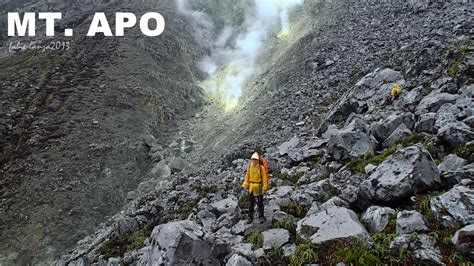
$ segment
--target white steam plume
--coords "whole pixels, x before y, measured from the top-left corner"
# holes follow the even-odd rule
[[[266,39],[276,28],[280,27],[280,35],[286,35],[289,30],[289,10],[293,7],[301,4],[303,0],[256,0],[253,6],[255,7],[250,14],[245,14],[246,19],[243,24],[237,27],[232,27],[229,22],[218,34],[211,19],[203,12],[195,11],[190,8],[190,0],[176,0],[178,9],[183,14],[192,20],[196,40],[205,47],[210,49],[210,54],[202,59],[199,64],[200,69],[209,75],[202,85],[211,96],[221,102],[227,111],[236,107],[246,83],[255,71],[256,60]]]

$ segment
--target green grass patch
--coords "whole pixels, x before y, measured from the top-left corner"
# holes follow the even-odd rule
[[[289,175],[280,171],[273,174],[273,176],[283,181],[283,185],[290,185],[294,186],[297,185],[298,181],[305,173],[303,172],[298,173],[293,175]]]
[[[261,231],[257,231],[250,234],[245,237],[243,242],[245,243],[249,243],[253,245],[253,249],[255,250],[263,247],[263,236]]]
[[[240,196],[238,201],[238,205],[241,210],[249,209],[249,197],[248,193],[245,193]]]
[[[142,248],[145,240],[150,236],[151,232],[143,229],[133,233],[129,233],[114,237],[111,239],[104,242],[97,250],[99,254],[104,255],[104,258],[107,259],[113,257],[122,257],[125,253]]]
[[[279,228],[288,230],[290,233],[295,232],[296,229],[295,226],[290,218],[287,218],[276,221],[273,225],[273,228]]]
[[[290,265],[303,265],[316,263],[318,260],[318,246],[310,241],[308,240],[304,241],[296,246],[296,248],[294,252],[290,257]]]
[[[472,158],[472,154],[474,150],[474,144],[469,144],[471,145],[465,145],[458,148],[454,150],[453,149],[453,154],[457,155],[459,157],[466,159],[470,159],[471,156]]]
[[[457,74],[458,74],[461,62],[461,60],[457,60],[456,62],[455,60],[447,70],[447,74],[452,78],[456,78]]]
[[[428,221],[429,222],[435,222],[435,217],[433,212],[430,207],[431,195],[415,195],[415,201],[414,208],[425,217]]]
[[[334,252],[331,256],[331,260],[335,262],[343,262],[350,265],[352,264],[361,265],[380,265],[382,261],[378,253],[377,255],[377,250],[373,249],[364,241],[355,241],[348,244],[338,245]]]
[[[304,218],[309,209],[307,206],[302,205],[295,201],[291,201],[290,203],[280,206],[280,209],[284,212],[288,214],[292,215],[297,218]]]
[[[396,145],[393,146],[383,151],[382,152],[381,154],[372,156],[366,156],[359,158],[354,159],[352,160],[348,163],[348,167],[352,170],[356,172],[364,173],[365,171],[365,167],[370,164],[377,165],[384,161],[387,157],[396,152],[397,148],[396,149]]]
[[[258,258],[259,262],[259,265],[288,265],[288,259],[284,257],[284,253],[281,247],[273,247],[268,251],[265,256]]]

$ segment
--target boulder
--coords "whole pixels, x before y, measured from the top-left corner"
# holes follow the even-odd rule
[[[420,115],[416,124],[415,125],[414,130],[417,132],[421,132],[432,133],[434,132],[433,127],[435,122],[436,114],[437,113],[426,113],[421,115]]]
[[[451,155],[446,156],[441,163],[441,164],[438,165],[438,169],[442,172],[454,171],[458,170],[468,163],[467,162],[465,159],[464,159],[457,156],[453,154],[449,154]]]
[[[227,198],[213,203],[211,204],[212,208],[220,214],[228,213],[233,214],[237,212],[238,205],[238,201],[236,197],[235,196],[231,196]]]
[[[167,265],[182,264],[192,264],[219,265],[219,261],[216,256],[220,254],[215,254],[212,242],[205,239],[204,234],[200,227],[194,222],[189,220],[185,220],[160,225],[155,227],[152,232],[149,245],[142,249],[143,253],[140,257],[138,264],[140,265],[163,264]]]
[[[404,234],[412,233],[413,232],[428,231],[428,228],[425,221],[423,217],[419,212],[415,211],[411,211],[405,210],[406,211],[402,211],[397,214],[396,231],[397,233]]]
[[[187,161],[181,158],[174,158],[170,160],[169,164],[170,170],[174,173],[178,173],[180,172],[188,166],[188,165]]]
[[[447,93],[441,93],[441,92],[437,90],[433,90],[433,91],[422,99],[416,109],[415,115],[419,115],[430,112],[437,112],[438,110],[443,104],[448,103],[454,103],[458,99],[459,95],[455,95]]]
[[[385,141],[401,124],[405,124],[406,127],[411,130],[415,124],[415,116],[411,113],[394,113],[384,119],[382,119],[377,122],[373,123],[371,127],[371,132],[376,139],[381,142]]]
[[[464,145],[468,142],[474,139],[474,130],[469,127],[463,122],[453,122],[455,123],[450,123],[446,125],[438,130],[438,137],[444,141],[453,149],[460,147]]]
[[[244,257],[238,254],[233,254],[230,259],[227,261],[226,266],[251,266],[252,264],[251,262]]]
[[[166,160],[163,160],[159,162],[152,168],[151,173],[153,175],[155,175],[160,178],[165,178],[170,176],[172,172],[171,171],[170,167],[168,165],[165,161]]]
[[[415,194],[437,186],[440,182],[440,173],[428,151],[422,145],[417,144],[398,151],[379,165],[369,178],[361,183],[358,197],[362,200],[367,200],[371,202],[377,202],[394,203],[408,198]]]
[[[328,142],[328,152],[334,159],[339,160],[343,160],[349,158],[355,158],[367,154],[373,154],[374,150],[378,144],[376,140],[371,136],[367,134],[361,124],[357,122],[359,120],[355,118],[351,123],[340,130],[333,133]]]
[[[389,223],[391,219],[396,212],[391,208],[387,207],[371,206],[366,210],[362,216],[361,221],[366,225],[368,230],[370,233],[379,232],[383,231]]]
[[[269,250],[273,247],[279,248],[280,247],[287,243],[290,239],[290,235],[288,231],[286,229],[282,229],[278,228],[279,229],[272,229],[265,231],[262,233],[263,243],[263,249],[265,250]]]
[[[123,234],[127,233],[134,232],[140,229],[139,227],[139,223],[137,220],[130,217],[123,217],[125,218],[120,218],[117,222],[117,226],[118,232],[119,234]]]
[[[437,220],[444,226],[454,228],[474,223],[474,202],[474,190],[462,185],[458,185],[441,195],[432,198],[430,202],[430,206]]]
[[[392,146],[393,145],[397,142],[407,137],[412,134],[411,130],[407,128],[405,124],[400,124],[400,126],[395,129],[391,135],[383,142],[383,147],[387,148]]]
[[[423,88],[420,86],[410,91],[404,92],[401,95],[400,99],[397,104],[398,109],[406,110],[412,112],[414,111],[416,107],[419,102],[423,97],[422,90],[423,92]]]
[[[397,256],[403,251],[408,251],[412,252],[414,261],[417,264],[429,265],[434,264],[439,265],[443,265],[441,253],[439,249],[435,245],[436,241],[431,237],[427,235],[423,234],[418,235],[408,234],[402,234],[394,239],[390,244],[389,249],[393,256]]]
[[[292,138],[286,142],[285,142],[278,147],[279,153],[279,154],[283,156],[283,155],[287,154],[289,150],[295,147],[299,144],[300,140],[298,137],[294,137]]]
[[[289,257],[293,254],[296,249],[296,245],[294,244],[287,244],[282,247],[283,255],[285,257]]]
[[[368,74],[356,83],[356,86],[360,87],[364,86],[365,87],[373,88],[384,83],[388,83],[395,82],[399,81],[403,79],[403,77],[400,72],[394,70],[389,68],[386,68],[386,69],[379,70],[381,69],[376,69],[376,70]]]
[[[359,221],[357,214],[351,210],[343,207],[330,207],[325,211],[323,211],[316,214],[310,215],[300,220],[297,225],[297,233],[302,236],[310,238],[312,242],[317,244],[336,239],[364,239],[370,241],[370,237],[367,231]]]
[[[470,225],[464,227],[456,232],[452,238],[452,242],[456,247],[457,251],[458,250],[465,255],[471,257],[469,258],[474,259],[474,224],[470,224]]]

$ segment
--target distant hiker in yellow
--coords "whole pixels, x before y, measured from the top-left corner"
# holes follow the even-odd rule
[[[391,95],[392,99],[396,99],[401,95],[402,91],[400,85],[396,84],[395,84],[390,93],[390,97]]]
[[[253,223],[253,218],[255,203],[255,199],[257,200],[257,204],[259,216],[260,223],[263,223],[266,219],[264,215],[263,195],[263,191],[266,191],[268,188],[268,173],[265,168],[260,162],[259,154],[255,152],[251,157],[251,162],[247,170],[244,181],[242,186],[248,190],[249,200],[249,212],[248,223]]]

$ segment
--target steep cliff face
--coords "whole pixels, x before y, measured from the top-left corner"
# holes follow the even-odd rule
[[[421,263],[461,262],[452,245],[443,245],[443,239],[431,239],[436,233],[445,237],[473,221],[456,217],[473,215],[448,204],[450,198],[457,198],[472,209],[472,182],[462,178],[472,179],[472,34],[473,6],[469,3],[431,3],[427,1],[370,3],[355,1],[296,1],[288,13],[288,25],[269,26],[260,40],[248,42],[247,36],[262,36],[250,24],[263,21],[258,12],[260,7],[252,1],[177,1],[134,1],[75,1],[28,5],[36,11],[58,9],[68,13],[68,22],[83,32],[90,21],[92,12],[105,11],[109,14],[124,10],[139,13],[155,10],[167,15],[167,31],[158,38],[146,38],[134,29],[124,38],[74,37],[70,51],[41,54],[21,53],[10,55],[0,62],[1,72],[0,146],[1,150],[0,209],[5,221],[1,226],[0,262],[24,263],[51,262],[81,239],[73,249],[57,263],[115,263],[140,264],[165,263],[244,264],[292,259],[296,263],[305,249],[319,253],[310,263],[335,263],[346,260],[343,256],[330,257],[324,248],[335,248],[333,241],[373,239],[380,249],[394,253],[378,259],[385,263],[397,263],[396,257],[404,254]],[[272,188],[267,194],[266,215],[272,222],[259,226],[244,225],[246,207],[240,186],[249,152],[257,146],[264,148],[270,161]],[[245,78],[238,104],[229,112],[224,111],[221,99],[208,88],[228,75]],[[396,82],[403,87],[402,97],[392,102],[387,95]],[[325,220],[344,225],[339,232],[323,226]],[[352,252],[353,244],[344,242],[339,254]],[[261,47],[250,56],[244,47]],[[354,212],[364,213],[364,226]],[[406,233],[419,232],[420,236],[415,239]],[[240,69],[239,55],[246,60]],[[375,227],[385,231],[375,236]],[[449,191],[435,198],[440,190]],[[241,70],[252,68],[251,75]]]
[[[101,222],[125,205],[127,192],[136,188],[149,174],[152,164],[143,136],[153,136],[163,143],[178,130],[173,125],[178,121],[195,113],[204,103],[203,91],[196,85],[196,61],[204,51],[194,40],[187,24],[178,15],[173,3],[150,1],[138,5],[134,2],[70,2],[58,1],[45,4],[31,4],[19,10],[50,11],[61,10],[66,19],[62,22],[75,29],[75,38],[56,37],[53,41],[69,41],[71,49],[64,51],[30,51],[7,54],[8,45],[3,46],[1,63],[0,152],[1,238],[1,259],[20,264],[50,261],[63,249],[89,233]],[[113,27],[113,13],[119,11],[130,11],[138,15],[151,10],[167,14],[167,30],[160,38],[145,38],[137,28],[130,30],[125,38],[84,37],[95,11],[106,11]],[[48,39],[34,38],[38,43],[48,43]],[[30,42],[24,38],[7,41]]]

